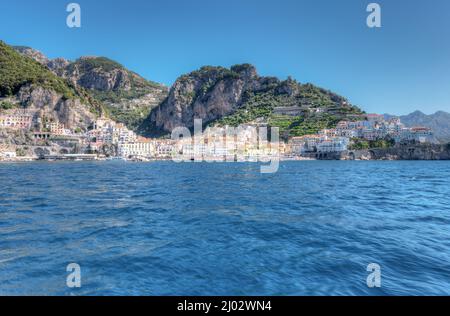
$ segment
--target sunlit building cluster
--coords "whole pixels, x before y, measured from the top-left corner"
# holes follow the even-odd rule
[[[434,139],[433,134],[431,129],[424,127],[417,127],[409,128],[404,125],[399,118],[385,119],[383,115],[373,114],[367,114],[365,120],[349,121],[340,121],[335,128],[329,129],[324,129],[313,135],[307,135],[299,137],[292,137],[289,142],[293,155],[306,155],[314,153],[319,153],[342,152],[348,150],[349,145],[356,139],[367,141],[388,140],[392,140],[396,143],[408,142],[425,143],[431,143]]]

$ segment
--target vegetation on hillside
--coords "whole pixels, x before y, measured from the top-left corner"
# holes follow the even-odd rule
[[[312,115],[298,116],[294,117],[290,116],[285,116],[275,115],[271,116],[268,122],[270,126],[280,127],[280,135],[284,138],[308,135],[315,134],[324,129],[334,128],[337,124],[342,118],[342,116],[324,113],[322,114]]]
[[[194,77],[200,78],[206,80],[210,82],[216,82],[223,79],[232,78],[239,79],[239,74],[232,70],[219,66],[204,66],[197,70],[185,75],[182,75],[178,80],[182,81]]]
[[[151,109],[148,107],[138,107],[131,109],[127,109],[110,106],[106,106],[105,109],[108,116],[117,122],[125,124],[128,128],[132,130],[137,131],[149,114]]]
[[[201,86],[199,90],[193,91],[186,91],[184,95],[185,99],[188,103],[192,103],[199,98],[201,98],[208,94],[216,85],[220,81],[228,79],[239,79],[239,74],[229,69],[219,66],[204,66],[197,70],[196,70],[188,74],[183,75],[178,78],[177,81],[180,85],[182,85],[192,80],[201,80]]]
[[[0,103],[0,109],[3,110],[7,110],[12,109],[17,107],[16,105],[8,101],[3,101],[1,102]]]
[[[144,120],[149,114],[150,110],[160,102],[166,96],[166,88],[159,84],[145,79],[116,62],[105,57],[83,57],[70,64],[66,70],[69,78],[74,74],[78,74],[75,76],[82,76],[87,74],[94,77],[98,74],[110,74],[116,71],[121,71],[126,77],[121,79],[127,85],[126,89],[120,85],[110,90],[89,89],[89,94],[96,100],[102,103],[106,114],[112,119],[118,122],[123,123],[130,129],[135,130],[141,125]],[[155,104],[149,104],[149,101],[135,102],[131,104],[129,101],[141,98],[149,94],[153,95],[156,99]]]
[[[68,66],[67,71],[71,72],[78,68],[79,71],[83,73],[87,73],[99,68],[107,72],[112,71],[116,69],[124,69],[122,65],[116,62],[105,57],[85,57],[79,59]]]
[[[338,122],[344,119],[351,119],[352,114],[356,116],[364,113],[358,108],[347,104],[347,100],[327,90],[319,88],[311,84],[306,84],[302,85],[290,79],[278,84],[270,84],[260,92],[255,93],[247,91],[242,106],[232,114],[212,123],[223,126],[225,125],[236,126],[247,123],[258,121],[266,122],[270,127],[279,127],[281,136],[286,139],[295,136],[301,136],[309,134],[314,134],[325,128],[334,128]],[[298,115],[288,115],[275,113],[275,109],[280,107],[284,108],[293,107],[300,109]],[[295,93],[284,93],[279,90],[283,90],[286,84],[290,90],[296,89]]]
[[[396,142],[392,139],[383,139],[371,141],[370,141],[364,139],[354,138],[353,137],[352,142],[349,146],[349,150],[361,150],[365,149],[382,148],[390,148],[394,146]]]
[[[27,84],[34,84],[46,88],[51,89],[58,93],[62,94],[64,98],[68,99],[76,97],[76,92],[68,86],[64,79],[58,77],[52,73],[49,69],[32,59],[21,55],[11,47],[0,41],[0,97],[11,96],[17,94],[21,87]]]
[[[73,85],[72,83],[56,75],[45,66],[29,57],[22,55],[0,40],[0,97],[8,97],[16,95],[23,86],[28,85],[32,85],[55,91],[57,93],[62,95],[63,99],[80,99],[88,108],[93,114],[100,115],[103,111],[103,107],[101,103],[90,95],[86,90],[81,87]],[[0,106],[5,109],[16,107],[16,105],[3,101]]]
[[[90,90],[91,94],[98,100],[107,103],[118,103],[124,100],[129,100],[139,98],[156,90],[164,88],[160,84],[144,79],[135,73],[128,70],[122,65],[117,62],[104,57],[85,57],[77,60],[69,65],[67,68],[68,74],[73,73],[76,71],[82,74],[97,71],[108,73],[117,70],[125,71],[127,75],[131,85],[130,89],[127,90],[118,88],[108,91]]]

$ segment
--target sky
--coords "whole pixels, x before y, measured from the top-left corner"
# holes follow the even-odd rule
[[[284,79],[291,76],[302,83],[309,82],[343,95],[367,112],[403,115],[416,110],[429,114],[439,110],[450,111],[450,1],[446,0],[241,0],[58,0],[0,0],[0,39],[11,45],[22,45],[36,48],[51,58],[64,57],[72,60],[85,55],[105,56],[117,61],[148,79],[170,85],[181,75],[205,65],[228,66],[241,63],[252,63],[261,75],[274,76]],[[371,1],[381,5],[381,28],[369,28],[366,23],[367,15],[366,8]],[[71,1],[81,5],[81,28],[68,28],[66,7]]]

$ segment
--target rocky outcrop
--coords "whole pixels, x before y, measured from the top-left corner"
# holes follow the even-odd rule
[[[17,96],[18,101],[22,107],[26,108],[29,113],[34,113],[35,121],[41,121],[45,119],[52,121],[63,123],[68,128],[75,129],[79,128],[85,130],[92,124],[95,119],[96,115],[89,111],[86,105],[82,103],[80,99],[76,98],[72,99],[66,99],[61,95],[52,90],[38,86],[28,85],[24,85],[20,90]]]
[[[63,76],[75,84],[87,89],[99,92],[97,95],[105,100],[109,98],[112,101],[123,99],[132,99],[153,93],[158,93],[162,91],[167,91],[167,88],[162,85],[147,80],[135,73],[127,69],[120,64],[105,57],[82,57],[76,61],[67,65]],[[112,92],[108,94],[102,94],[103,91],[105,93]]]
[[[377,148],[366,150],[361,150],[347,151],[340,154],[324,156],[319,159],[333,159],[356,160],[450,160],[450,144],[426,144],[419,144],[401,145],[389,148]]]
[[[164,86],[147,80],[127,69],[118,63],[103,57],[82,57],[76,61],[59,68],[59,74],[70,81],[76,86],[82,87],[88,90],[94,97],[105,105],[112,119],[125,124],[130,128],[136,130],[152,109],[161,103],[167,95],[168,89]]]
[[[94,70],[90,72],[79,75],[74,81],[81,86],[91,90],[106,91],[118,91],[116,90],[131,91],[131,81],[127,74],[124,70],[116,69],[109,72],[103,72],[99,70]],[[70,79],[74,79],[71,76]]]
[[[242,101],[243,91],[249,87],[253,88],[258,85],[258,78],[253,67],[242,67],[238,73],[221,67],[204,67],[198,71],[182,77],[178,79],[172,87],[166,100],[150,114],[149,122],[152,129],[168,132],[178,126],[192,127],[194,118],[203,119],[205,123],[214,120],[231,113],[237,108]]]
[[[57,58],[55,59],[49,60],[46,64],[47,67],[51,70],[57,75],[64,78],[66,69],[69,65],[70,63],[71,62],[63,58]]]
[[[47,65],[50,61],[44,54],[37,50],[29,47],[23,46],[14,46],[13,48],[18,52],[23,55],[33,59],[40,63],[40,64]]]
[[[70,82],[71,90],[81,89],[101,103],[106,111],[113,120],[124,123],[130,128],[147,135],[157,135],[170,133],[175,127],[181,126],[192,128],[195,119],[202,119],[204,124],[234,125],[255,122],[267,124],[277,120],[280,116],[284,116],[282,124],[288,127],[282,132],[282,137],[287,138],[292,130],[298,130],[299,123],[309,127],[308,132],[318,128],[330,127],[336,121],[343,118],[348,114],[361,114],[360,110],[350,105],[345,98],[310,84],[301,84],[290,78],[284,81],[277,78],[259,76],[255,67],[249,64],[236,65],[229,68],[207,66],[179,78],[169,91],[166,87],[145,79],[116,62],[104,57],[82,57],[73,62],[61,58],[50,60],[37,51],[27,48],[16,48],[21,54],[34,59],[44,65],[60,78]],[[69,115],[64,116],[65,122],[73,122]],[[64,103],[59,105],[57,109],[64,109]],[[321,115],[329,111],[330,116]]]
[[[43,53],[35,49],[29,47],[23,46],[14,46],[13,48],[22,55],[31,58],[41,64],[47,67],[57,75],[64,78],[66,68],[71,62],[63,58],[59,58],[51,59],[47,58]]]
[[[12,111],[19,107],[34,115],[34,123],[42,122],[44,118],[49,121],[62,123],[68,128],[86,130],[92,123],[96,116],[102,113],[102,106],[95,100],[81,87],[72,85],[66,80],[56,75],[47,67],[42,65],[51,62],[39,52],[27,47],[16,47],[15,49],[0,41],[0,98],[7,98],[13,106]],[[62,65],[67,64],[62,60],[54,60],[55,64]]]
[[[82,57],[76,61],[65,66],[63,76],[70,80],[72,82],[87,89],[103,92],[114,91],[130,91],[132,87],[132,77],[130,73],[120,65],[105,58],[97,57]]]
[[[29,57],[35,60],[45,66],[55,74],[67,80],[75,87],[80,87],[88,91],[93,97],[104,105],[112,119],[125,124],[132,129],[136,129],[149,114],[151,110],[161,103],[166,97],[168,93],[168,89],[162,85],[145,79],[116,62],[104,57],[86,56],[72,62],[63,58],[49,59],[44,55],[38,51],[27,47],[15,47],[15,50],[24,56]]]
[[[0,129],[0,149],[2,149],[4,144],[5,145],[24,145],[32,143],[33,139],[33,135],[30,131],[22,130],[12,130]],[[7,151],[9,150],[4,150]]]
[[[236,121],[242,121],[268,119],[269,114],[273,112],[275,107],[301,107],[303,111],[308,108],[319,107],[332,107],[336,109],[353,110],[358,113],[359,109],[347,105],[346,99],[333,93],[309,84],[303,85],[290,78],[284,81],[271,77],[262,77],[258,75],[255,67],[249,64],[234,65],[229,69],[221,67],[204,67],[187,75],[181,76],[172,87],[167,98],[163,103],[153,110],[143,126],[149,134],[170,133],[174,128],[181,126],[189,128],[193,127],[194,119],[202,119],[204,124],[208,124],[234,114],[241,109],[242,111]],[[253,115],[247,115],[250,111]],[[262,118],[258,117],[260,113]]]

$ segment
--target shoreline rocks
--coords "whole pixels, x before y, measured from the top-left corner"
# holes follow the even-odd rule
[[[361,150],[349,150],[339,153],[318,153],[314,154],[314,158],[321,160],[450,160],[450,144],[413,144],[411,145],[402,145],[389,148],[377,148]]]

